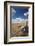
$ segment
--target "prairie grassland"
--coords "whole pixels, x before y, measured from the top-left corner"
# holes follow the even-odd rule
[[[10,23],[11,25],[10,26],[11,36],[17,36],[15,35],[20,36],[22,34],[21,29],[25,27],[23,26],[26,26],[26,22],[23,22],[19,23]]]

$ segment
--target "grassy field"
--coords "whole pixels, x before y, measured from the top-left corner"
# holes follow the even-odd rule
[[[13,36],[20,36],[25,33],[20,32],[22,31],[20,30],[26,26],[26,22],[22,22],[20,23],[10,23],[10,30],[11,36],[10,34],[11,38]]]

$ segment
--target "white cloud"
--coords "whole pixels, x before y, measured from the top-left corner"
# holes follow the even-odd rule
[[[12,19],[12,23],[19,23],[23,20],[20,18],[15,18],[17,19]]]
[[[16,11],[14,8],[10,8],[12,9],[12,16],[15,15]]]
[[[12,9],[12,12],[15,13],[16,13],[16,11],[13,7]]]
[[[27,16],[28,14],[28,12],[24,13],[24,16]]]
[[[12,19],[12,23],[20,23],[24,21],[27,21],[27,19],[15,18],[17,19]]]

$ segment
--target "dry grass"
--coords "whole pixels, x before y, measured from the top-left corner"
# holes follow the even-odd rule
[[[26,22],[22,22],[20,23],[11,23],[10,27],[11,31],[11,35],[13,35],[12,32],[14,33],[14,36],[18,35],[18,36],[22,34],[21,29],[24,28],[25,24],[26,26]]]

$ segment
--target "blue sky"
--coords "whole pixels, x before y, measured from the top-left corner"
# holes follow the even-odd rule
[[[23,14],[28,12],[28,8],[24,7],[12,7],[14,8],[11,7],[10,13],[11,11],[10,16],[11,14],[11,19],[21,18],[22,19],[28,19],[28,18],[27,14],[26,16]],[[14,11],[14,12],[13,13],[13,11]]]

